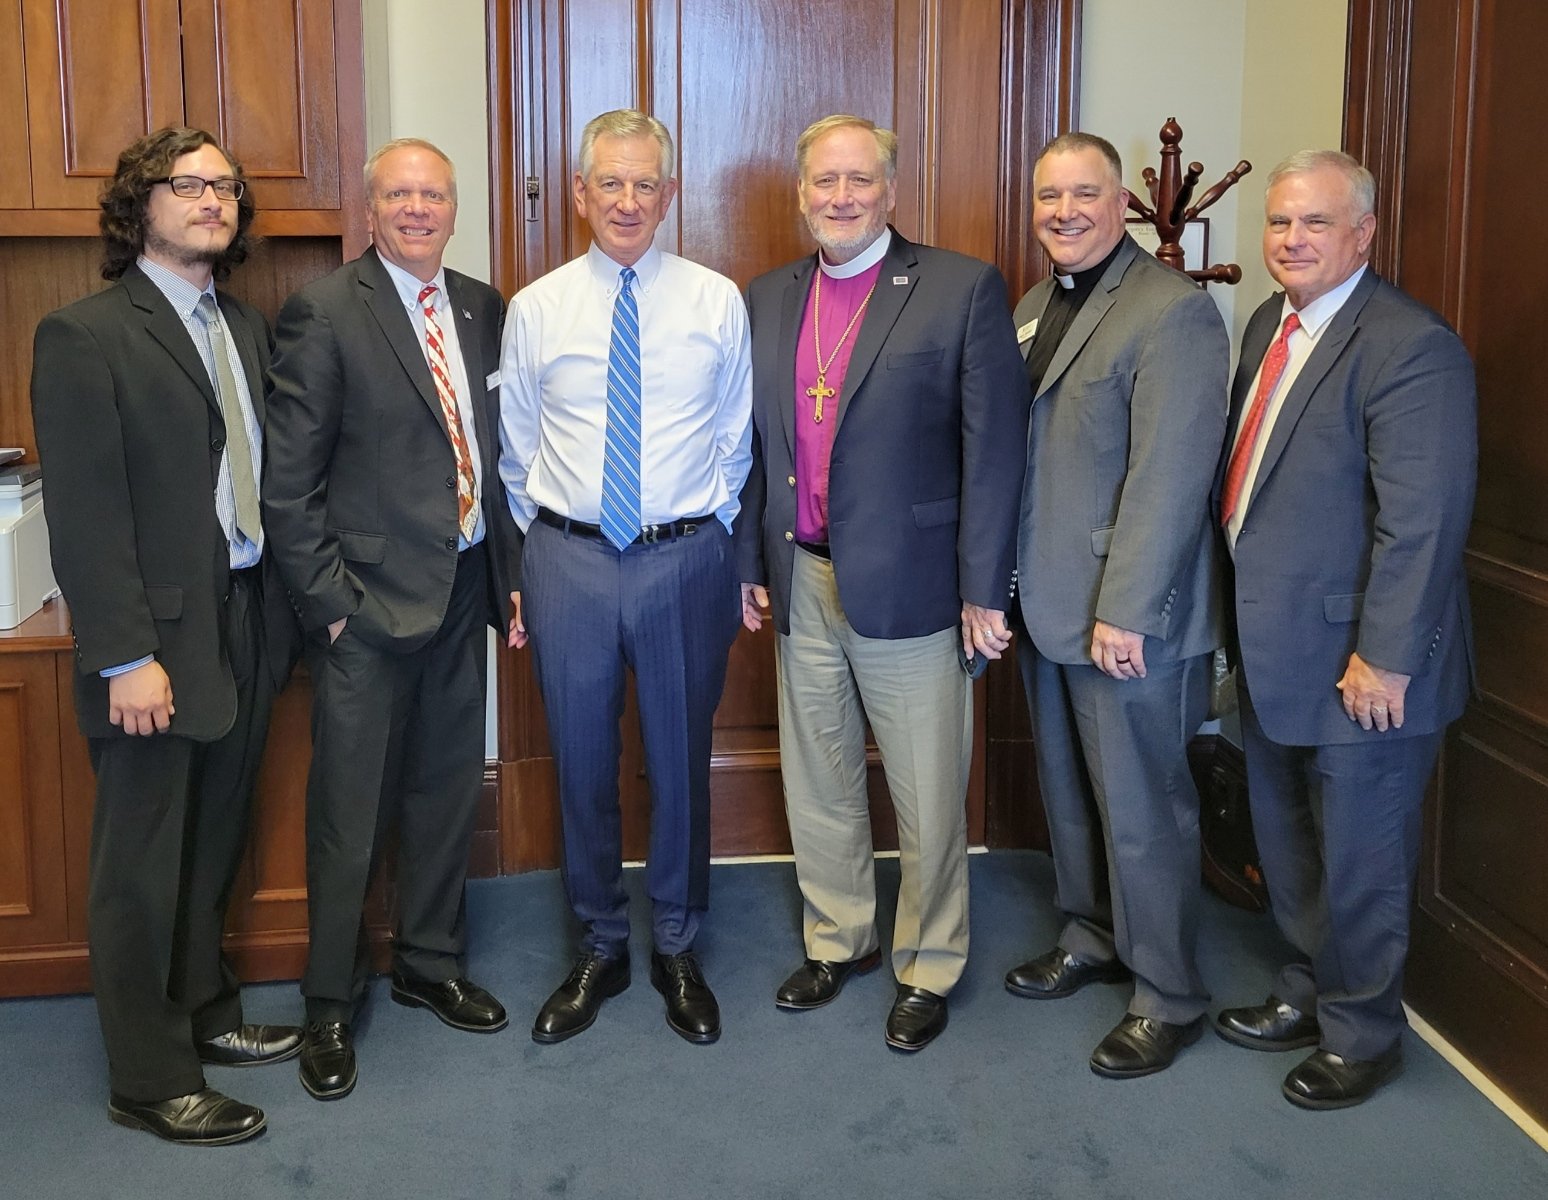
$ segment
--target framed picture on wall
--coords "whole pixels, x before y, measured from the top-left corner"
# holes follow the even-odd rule
[[[1184,254],[1184,270],[1203,270],[1208,264],[1209,218],[1200,217],[1188,221],[1185,225],[1180,241]],[[1129,218],[1126,222],[1127,230],[1144,250],[1154,255],[1160,244],[1160,237],[1152,224],[1141,218]]]

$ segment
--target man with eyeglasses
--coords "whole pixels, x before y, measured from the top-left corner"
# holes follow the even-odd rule
[[[495,1032],[508,1022],[501,1003],[466,977],[464,883],[484,764],[487,623],[498,628],[514,584],[519,537],[499,492],[495,446],[501,298],[489,286],[442,266],[457,214],[453,163],[429,142],[402,138],[376,150],[364,167],[372,245],[362,256],[290,297],[278,317],[271,384],[270,469],[263,500],[276,558],[305,629],[314,697],[307,819],[310,957],[302,984],[308,1018],[299,1071],[304,1088],[320,1101],[346,1096],[357,1079],[352,1025],[370,973],[362,922],[366,890],[389,826],[399,828],[391,997],[403,1005],[430,1008],[445,1025],[470,1032]]]
[[[267,324],[256,310],[213,286],[246,258],[254,205],[237,164],[203,131],[168,127],[126,148],[102,199],[103,275],[115,285],[46,316],[37,328],[31,390],[54,568],[73,620],[76,710],[97,777],[88,908],[92,976],[108,1060],[111,1119],[180,1144],[219,1145],[246,1140],[266,1126],[263,1112],[206,1086],[201,1064],[247,1066],[290,1059],[301,1047],[299,1028],[244,1023],[236,978],[220,952],[225,912],[247,830],[251,796],[274,694],[284,685],[296,643],[294,620],[271,571],[258,500],[265,435],[263,377],[272,345]]]

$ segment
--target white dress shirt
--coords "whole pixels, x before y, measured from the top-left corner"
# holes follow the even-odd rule
[[[1342,307],[1367,269],[1363,264],[1353,275],[1297,312],[1293,307],[1288,296],[1284,298],[1281,317],[1274,336],[1278,337],[1286,319],[1294,312],[1299,316],[1300,326],[1289,338],[1286,364],[1268,402],[1235,510],[1225,530],[1233,556],[1237,538],[1247,513],[1264,452],[1285,399],[1330,322]],[[1261,362],[1248,390],[1236,428],[1232,433],[1233,454],[1244,421],[1256,394],[1262,369]]]
[[[458,338],[457,322],[463,315],[454,307],[447,290],[444,267],[429,281],[439,289],[431,299],[451,376],[459,414],[475,477],[474,506],[478,519],[470,540],[459,537],[459,552],[484,539],[485,523],[480,499],[482,495],[482,465],[474,420],[473,396]],[[405,307],[428,365],[430,360],[426,336],[426,319],[418,297],[426,283],[382,257],[381,261],[390,276]],[[483,390],[480,380],[480,397]]]
[[[744,300],[732,281],[700,265],[652,247],[634,266],[641,342],[641,518],[647,526],[714,513],[730,531],[750,467],[751,369],[748,320]],[[501,370],[501,476],[514,520],[525,531],[541,507],[583,523],[599,523],[607,417],[607,377],[613,313],[622,268],[594,245],[586,253],[542,277],[512,297],[504,331]]]

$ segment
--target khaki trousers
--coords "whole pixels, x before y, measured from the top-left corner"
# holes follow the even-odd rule
[[[840,603],[831,563],[797,548],[792,583],[789,634],[776,637],[782,775],[799,885],[804,899],[803,927],[807,957],[841,962],[862,957],[878,945],[873,851],[866,787],[865,739],[868,720],[878,746],[897,817],[901,876],[891,955],[898,982],[945,996],[962,975],[968,950],[968,889],[965,797],[971,756],[972,694],[958,659],[959,631],[955,626],[925,637],[893,640],[864,638],[850,627]]]

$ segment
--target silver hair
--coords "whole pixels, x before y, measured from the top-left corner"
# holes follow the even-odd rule
[[[378,147],[366,161],[363,171],[364,186],[368,202],[372,197],[373,179],[376,168],[381,160],[390,153],[403,148],[417,148],[425,150],[440,158],[447,166],[450,176],[451,198],[455,204],[457,196],[456,166],[446,153],[429,141],[419,138],[405,137],[389,141]]]
[[[834,114],[815,121],[802,132],[796,144],[796,166],[798,179],[804,178],[806,159],[813,144],[828,133],[841,128],[859,128],[871,133],[876,142],[879,156],[889,181],[895,178],[898,152],[898,140],[895,133],[865,118],[848,114]]]
[[[620,109],[602,113],[588,122],[582,132],[580,146],[580,173],[583,179],[590,179],[594,161],[594,148],[597,138],[604,135],[620,138],[649,136],[655,139],[660,149],[660,172],[663,181],[673,178],[674,160],[674,147],[672,138],[666,127],[654,117],[635,109]]]
[[[1266,189],[1271,189],[1284,178],[1325,169],[1333,169],[1342,174],[1347,182],[1350,199],[1358,219],[1375,212],[1375,180],[1371,172],[1350,155],[1338,150],[1303,150],[1290,155],[1275,166],[1268,175]]]

